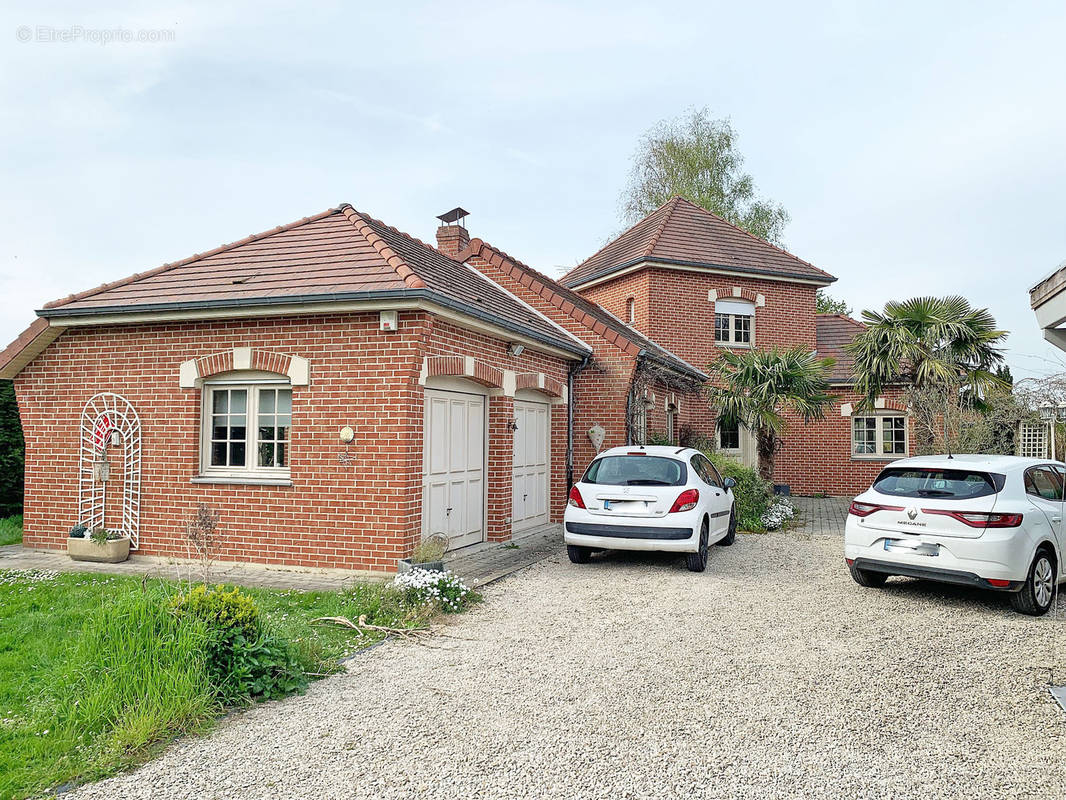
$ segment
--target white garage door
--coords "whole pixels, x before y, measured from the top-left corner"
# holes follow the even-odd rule
[[[452,549],[484,541],[485,464],[485,400],[482,396],[426,389],[423,507],[423,537],[439,531],[448,534]]]
[[[513,490],[512,530],[516,531],[548,523],[549,451],[548,439],[550,406],[546,403],[515,401],[514,412],[517,428],[514,433],[513,470],[512,484]]]

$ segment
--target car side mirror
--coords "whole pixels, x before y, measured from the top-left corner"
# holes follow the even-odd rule
[[[735,479],[728,477],[723,480],[723,487],[727,490],[731,490],[737,485]]]

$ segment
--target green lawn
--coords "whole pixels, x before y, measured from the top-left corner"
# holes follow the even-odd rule
[[[21,543],[23,532],[23,517],[20,515],[0,519],[0,546]]]
[[[182,588],[175,582],[83,573],[0,572],[0,799],[30,797],[62,785],[100,778],[145,760],[176,736],[202,730],[227,710],[183,677],[190,669],[174,669],[174,658],[195,657],[194,648],[181,649],[179,639],[186,634],[165,605]],[[339,670],[339,659],[381,639],[380,634],[363,634],[340,627],[309,624],[313,618],[339,615],[354,620],[364,613],[373,624],[410,627],[425,623],[426,613],[385,584],[361,584],[343,592],[310,592],[246,589],[258,605],[266,627],[295,646],[300,667],[312,679]],[[91,685],[120,684],[89,710],[79,694],[63,697],[62,689],[75,684],[78,679]],[[149,615],[135,609],[127,615],[131,625],[100,625],[110,609],[128,609],[138,605],[154,609]],[[145,626],[163,626],[171,633],[145,642]],[[132,690],[143,672],[154,670],[161,675]],[[133,641],[115,645],[115,638]]]

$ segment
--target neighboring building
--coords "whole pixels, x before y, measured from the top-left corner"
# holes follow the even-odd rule
[[[0,377],[14,379],[26,438],[25,545],[59,550],[73,524],[104,525],[129,532],[143,554],[184,557],[186,521],[200,501],[222,510],[222,559],[388,571],[428,532],[448,532],[453,547],[510,539],[515,532],[560,520],[568,486],[601,448],[636,442],[717,437],[720,449],[753,464],[754,450],[744,429],[719,430],[702,388],[719,349],[802,345],[839,359],[832,378],[842,400],[829,419],[807,426],[794,422],[778,461],[778,480],[798,492],[849,494],[863,488],[886,461],[906,454],[909,434],[905,411],[885,400],[874,413],[855,417],[850,365],[841,348],[862,326],[846,317],[815,315],[814,292],[834,277],[680,199],[674,199],[557,282],[467,233],[462,208],[442,215],[435,249],[346,205],[47,305],[32,326],[0,355]]]
[[[1066,260],[1056,267],[1052,273],[1030,288],[1030,302],[1045,339],[1061,350],[1066,350],[1066,328],[1062,327],[1066,322]]]

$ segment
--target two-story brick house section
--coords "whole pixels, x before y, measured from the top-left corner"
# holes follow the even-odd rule
[[[25,546],[61,550],[72,525],[100,525],[128,534],[142,554],[185,557],[184,522],[202,501],[221,511],[222,559],[388,571],[428,532],[447,532],[454,547],[510,538],[515,531],[559,520],[566,499],[569,375],[592,356],[592,348],[528,304],[468,266],[345,205],[285,226],[49,304],[29,330],[0,355],[0,377],[14,379],[26,441]]]
[[[820,318],[816,313],[816,291],[836,281],[833,276],[803,260],[748,233],[681,197],[674,197],[561,278],[560,282],[627,321],[654,341],[704,371],[726,349],[802,347],[840,358],[842,340],[862,329],[858,322]],[[778,458],[776,482],[789,484],[793,491],[846,494],[862,490],[885,462],[906,453],[908,426],[903,412],[894,412],[888,399],[878,403],[881,408],[861,417],[852,413],[858,399],[852,391],[851,363],[844,360],[831,377],[840,398],[826,420],[808,425],[793,419]],[[682,424],[703,435],[716,437],[721,450],[752,465],[755,459],[752,437],[743,429],[721,430],[715,426],[715,412],[706,401],[687,405],[681,416]]]

